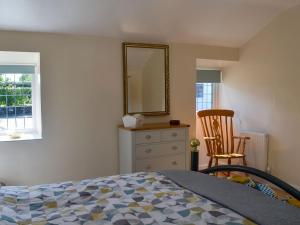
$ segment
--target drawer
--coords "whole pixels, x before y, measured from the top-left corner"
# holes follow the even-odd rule
[[[136,144],[150,143],[159,142],[160,142],[160,132],[158,131],[150,131],[146,132],[138,132],[137,131],[135,140]]]
[[[171,130],[167,130],[161,131],[161,140],[164,141],[168,141],[181,140],[185,140],[185,129],[169,129]]]
[[[177,154],[179,155],[167,156],[156,158],[150,159],[136,160],[136,172],[143,171],[148,171],[167,170],[178,170],[185,169],[185,154]]]
[[[138,145],[136,147],[136,159],[142,159],[156,157],[166,155],[170,155],[174,154],[183,153],[185,152],[185,142],[180,141],[176,142],[177,141],[170,143],[150,144]]]

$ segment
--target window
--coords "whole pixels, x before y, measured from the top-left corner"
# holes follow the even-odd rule
[[[39,53],[9,52],[0,52],[0,129],[0,141],[12,140],[33,139],[41,138],[41,119],[40,96],[39,62]]]
[[[217,84],[215,83],[196,83],[196,112],[207,109],[213,109],[216,104],[216,98]]]
[[[32,78],[33,74],[8,74],[2,73],[0,76],[0,129],[8,130],[9,129],[21,129],[19,130],[31,129],[33,128],[32,123]]]
[[[207,109],[211,109],[216,107],[217,105],[217,98],[218,84],[221,83],[222,78],[221,80],[222,75],[221,70],[217,69],[202,69],[198,68],[196,74],[196,112]]]

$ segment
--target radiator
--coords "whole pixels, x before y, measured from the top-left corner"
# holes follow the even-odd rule
[[[245,132],[241,132],[241,136],[247,136],[251,139],[247,141],[246,148],[245,153],[246,151],[246,158],[248,166],[253,167],[259,169],[263,171],[268,171],[268,135],[264,133],[255,132],[247,131],[243,131]]]

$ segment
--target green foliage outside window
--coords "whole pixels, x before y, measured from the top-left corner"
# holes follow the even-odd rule
[[[12,75],[8,75],[0,74],[0,107],[11,106],[27,106],[32,104],[31,91],[32,74]]]

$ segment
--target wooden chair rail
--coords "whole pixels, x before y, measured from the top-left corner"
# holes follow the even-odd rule
[[[197,114],[199,117],[212,116],[222,116],[233,117],[234,113],[234,111],[225,109],[211,109],[209,110],[203,110],[198,112]]]

